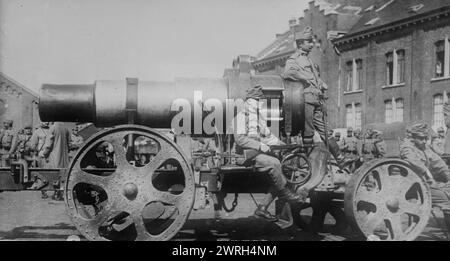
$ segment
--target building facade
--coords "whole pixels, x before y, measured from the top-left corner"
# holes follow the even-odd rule
[[[435,129],[444,125],[443,108],[443,103],[448,100],[450,93],[450,73],[449,69],[450,51],[450,1],[430,0],[426,1],[410,0],[394,1],[390,0],[380,3],[364,10],[362,16],[347,34],[332,41],[340,52],[339,63],[340,70],[336,68],[330,68],[339,72],[337,79],[343,88],[340,98],[340,112],[338,116],[339,121],[345,124],[337,127],[356,126],[373,126],[386,131],[396,129],[394,126],[410,124],[419,121],[426,122]],[[401,133],[391,133],[397,136]]]
[[[38,94],[34,92],[2,73],[0,73],[0,123],[3,128],[3,121],[8,120],[13,120],[14,122],[13,128],[17,130],[22,128],[27,125],[35,126],[40,123],[38,109]]]

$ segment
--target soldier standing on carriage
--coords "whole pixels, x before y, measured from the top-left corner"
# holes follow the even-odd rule
[[[436,154],[426,142],[429,135],[429,130],[427,124],[423,123],[421,124],[416,124],[408,129],[408,136],[401,145],[400,150],[400,154],[401,158],[409,162],[415,172],[422,175],[427,178],[430,184],[432,203],[440,208],[444,214],[444,219],[448,230],[450,233],[450,171],[447,165],[440,156]]]
[[[323,141],[327,144],[330,152],[336,160],[338,165],[342,170],[349,161],[341,155],[338,145],[334,137],[330,137],[326,138],[327,134],[325,130],[324,107],[324,98],[325,93],[328,88],[327,84],[320,78],[319,66],[313,62],[308,56],[312,50],[314,45],[312,28],[307,25],[302,33],[296,33],[295,38],[297,50],[287,61],[283,78],[293,81],[304,83],[304,97],[305,101],[304,110],[305,125],[302,135],[304,145],[312,144],[315,131],[317,131]]]

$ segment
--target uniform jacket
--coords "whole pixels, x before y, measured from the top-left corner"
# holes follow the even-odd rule
[[[41,127],[39,128],[38,128],[34,131],[30,141],[32,150],[37,151],[35,152],[39,153],[43,150],[46,138],[49,134],[49,128],[45,128]]]
[[[342,138],[342,144],[343,152],[358,154],[359,154],[358,145],[359,140],[355,137],[353,136],[349,137],[347,136]]]
[[[324,91],[328,89],[327,85],[321,80],[320,75],[319,66],[311,61],[313,60],[308,57],[307,53],[301,50],[298,50],[287,60],[285,68],[284,77],[285,78],[295,81],[303,81],[306,85],[304,90],[305,102],[316,105],[320,104],[322,95]]]
[[[10,154],[14,152],[10,150],[13,146],[13,143],[14,139],[17,139],[17,132],[11,129],[7,129],[9,130],[2,130],[0,134],[0,148],[5,149],[3,150],[8,150]]]
[[[450,178],[449,172],[447,166],[440,156],[433,151],[429,145],[425,145],[424,151],[416,147],[411,139],[405,138],[400,147],[400,154],[401,158],[409,162],[415,171],[419,174],[425,176],[427,169],[430,171],[434,179],[439,182],[447,182]]]

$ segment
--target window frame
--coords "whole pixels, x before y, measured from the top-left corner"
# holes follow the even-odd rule
[[[390,86],[401,85],[405,83],[405,71],[406,67],[405,63],[406,59],[406,49],[394,49],[385,54],[386,60],[386,86]],[[403,58],[399,59],[399,53],[401,57]]]
[[[444,39],[437,40],[434,44],[434,59],[433,74],[432,74],[434,78],[432,79],[450,78],[450,41],[447,35]],[[443,60],[442,69],[441,67],[442,73],[439,75],[437,72],[439,57],[438,57],[441,52],[443,53]],[[443,51],[438,49],[443,47]],[[444,45],[441,47],[439,46],[442,44]]]

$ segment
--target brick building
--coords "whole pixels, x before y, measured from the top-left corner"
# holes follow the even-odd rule
[[[252,63],[256,74],[278,74],[282,72],[287,59],[294,51],[294,32],[301,31],[307,25],[313,28],[317,45],[311,54],[312,59],[320,65],[322,78],[329,84],[328,94],[330,98],[327,102],[330,126],[334,128],[345,128],[349,126],[365,129],[371,126],[384,132],[386,139],[394,141],[403,138],[406,126],[416,121],[425,121],[435,129],[443,124],[442,104],[450,98],[450,0],[384,0],[362,1],[327,0],[309,1],[309,8],[305,10],[302,18],[289,20],[289,31],[276,35],[276,40],[254,57]],[[391,142],[390,146],[398,147],[398,142]]]
[[[38,94],[29,89],[2,73],[0,73],[0,123],[3,128],[3,121],[9,119],[14,121],[14,129],[19,129],[27,125],[36,126],[40,121],[38,111]]]
[[[388,140],[403,136],[405,126],[416,121],[424,121],[434,128],[444,125],[442,106],[450,94],[450,41],[450,2],[446,0],[389,0],[366,8],[358,21],[347,34],[332,41],[341,53],[339,60],[339,68],[329,68],[338,72],[338,80],[342,89],[339,101],[337,120],[342,123],[336,127],[357,126],[373,126],[386,132]]]

